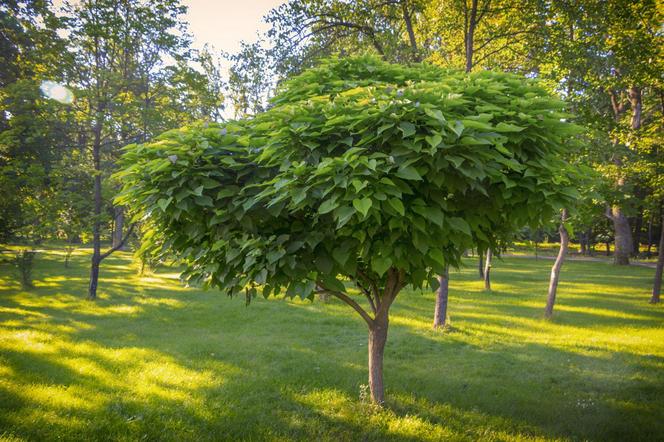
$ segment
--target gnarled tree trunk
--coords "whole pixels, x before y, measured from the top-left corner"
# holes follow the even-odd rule
[[[561,269],[568,250],[569,242],[569,236],[567,230],[564,225],[568,215],[566,209],[563,209],[561,219],[561,223],[559,227],[560,239],[560,246],[558,254],[551,271],[550,282],[548,291],[547,302],[545,310],[545,316],[548,320],[552,316]]]
[[[449,269],[446,267],[444,274],[438,276],[439,287],[437,292],[434,316],[433,327],[434,329],[443,328],[446,324],[449,287]]]

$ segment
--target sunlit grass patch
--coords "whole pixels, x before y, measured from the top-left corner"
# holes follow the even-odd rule
[[[256,300],[246,308],[243,299],[229,299],[217,292],[182,287],[177,273],[167,268],[139,276],[129,253],[114,254],[102,267],[99,301],[86,302],[88,251],[83,249],[66,270],[60,255],[47,252],[38,255],[35,271],[36,289],[26,293],[13,283],[9,265],[0,268],[0,438],[84,440],[479,440],[656,440],[664,438],[664,308],[646,303],[653,270],[644,268],[617,268],[604,263],[566,262],[553,321],[545,321],[542,316],[551,261],[510,258],[494,262],[492,292],[485,292],[477,276],[476,261],[469,259],[465,268],[451,273],[449,313],[451,328],[441,333],[431,329],[434,293],[404,290],[393,307],[385,364],[388,404],[382,411],[366,402],[366,329],[362,320],[340,301]]]

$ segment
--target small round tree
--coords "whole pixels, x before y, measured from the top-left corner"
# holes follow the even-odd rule
[[[426,65],[403,66],[387,64],[373,57],[329,60],[283,84],[269,110],[250,119],[219,124],[199,124],[164,133],[152,143],[127,146],[123,159],[125,169],[119,175],[126,185],[117,203],[129,205],[145,230],[146,246],[176,254],[186,265],[185,278],[219,288],[230,295],[244,294],[249,300],[258,294],[312,298],[319,291],[335,296],[358,312],[369,328],[369,383],[373,402],[383,403],[383,353],[387,338],[390,307],[404,286],[437,288],[437,277],[448,266],[459,266],[462,252],[474,245],[486,250],[495,247],[495,239],[526,224],[539,224],[575,197],[565,162],[560,159],[575,128],[565,121],[561,103],[533,81],[505,73],[485,72],[466,74]],[[352,286],[360,290],[359,298],[349,291]]]

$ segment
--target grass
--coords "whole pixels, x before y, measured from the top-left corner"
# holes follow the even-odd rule
[[[65,269],[58,251],[48,250],[37,256],[35,290],[22,292],[7,263],[0,265],[0,439],[13,440],[420,440],[664,440],[664,307],[647,304],[653,269],[636,267],[620,268],[601,262],[566,262],[553,322],[541,319],[551,261],[511,258],[494,262],[492,294],[484,292],[471,259],[467,268],[451,273],[450,328],[444,333],[431,331],[434,294],[404,291],[393,307],[385,368],[388,405],[380,411],[366,403],[366,329],[360,318],[346,306],[333,301],[328,303],[259,299],[246,308],[243,299],[227,299],[216,292],[182,288],[172,268],[139,277],[128,253],[116,254],[104,262],[98,302],[86,302],[88,250],[76,252],[71,268]]]

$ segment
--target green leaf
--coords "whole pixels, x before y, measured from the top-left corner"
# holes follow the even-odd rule
[[[173,199],[172,197],[167,197],[169,198],[162,198],[158,200],[157,204],[161,209],[162,211],[166,212],[166,209],[170,203]]]
[[[347,261],[350,256],[350,251],[348,246],[344,244],[334,249],[332,254],[334,259],[342,266],[345,266]]]
[[[526,128],[524,127],[502,122],[495,126],[495,131],[500,132],[518,132],[522,131]]]
[[[372,269],[380,276],[382,276],[392,264],[391,258],[386,257],[376,256],[372,258],[371,263]]]
[[[366,198],[358,199],[354,199],[352,203],[355,208],[358,212],[362,213],[362,214],[365,218],[367,214],[372,205],[372,201],[370,198],[364,197]]]
[[[422,178],[418,171],[412,166],[408,166],[397,169],[396,175],[397,176],[404,179],[409,180],[421,181]]]
[[[395,209],[400,215],[404,216],[405,214],[405,209],[403,204],[401,200],[396,198],[390,198],[388,201],[391,207]]]
[[[433,136],[426,136],[425,139],[429,145],[433,148],[437,147],[442,141],[442,137],[438,134],[434,134]]]
[[[343,227],[350,219],[355,212],[354,208],[347,206],[342,206],[334,211],[334,216],[337,221],[337,228]]]
[[[409,122],[399,122],[399,127],[403,133],[403,138],[406,138],[416,133],[416,129],[415,125]]]
[[[442,268],[443,268],[445,264],[445,260],[444,256],[442,252],[439,248],[433,248],[429,250],[428,255],[432,260]]]
[[[266,256],[266,258],[270,264],[274,263],[283,257],[286,253],[286,251],[282,249],[277,249],[279,250],[273,250],[269,252]]]
[[[468,235],[472,237],[470,227],[467,222],[463,219],[458,217],[450,217],[446,220],[454,230],[460,231]]]
[[[325,214],[332,211],[333,210],[338,207],[339,203],[337,201],[336,203],[336,198],[330,198],[322,203],[319,208],[318,211],[319,214]]]
[[[214,206],[212,198],[206,195],[200,195],[202,196],[197,196],[195,199],[196,203],[202,206],[212,207]]]

